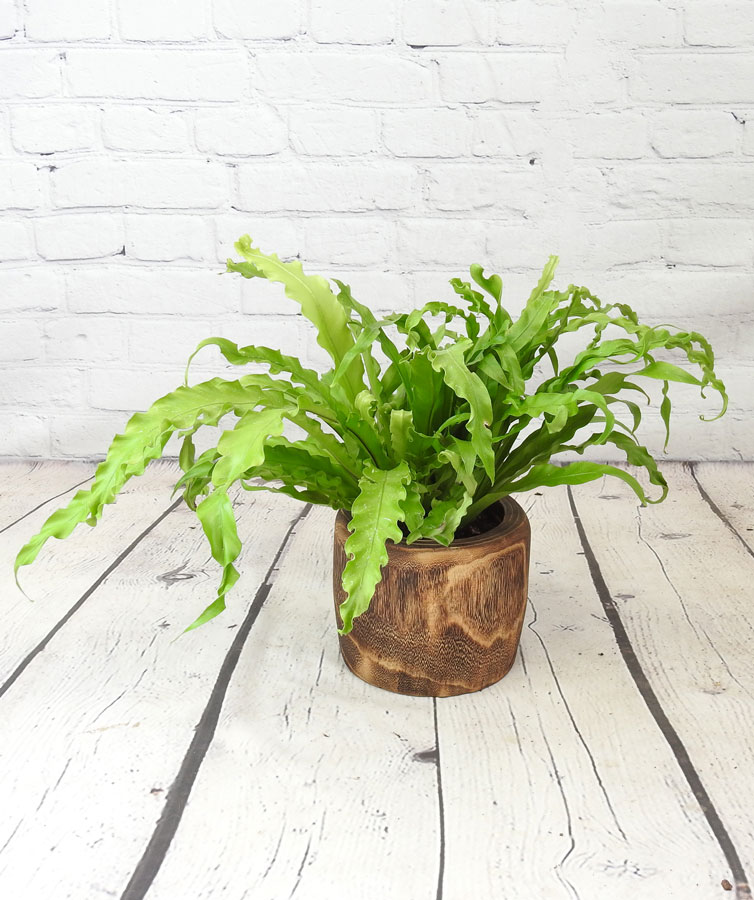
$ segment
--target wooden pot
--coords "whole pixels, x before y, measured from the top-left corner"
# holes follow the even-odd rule
[[[500,502],[503,515],[501,523],[481,535],[457,540],[447,548],[425,539],[411,545],[388,543],[388,561],[368,610],[354,620],[352,632],[339,636],[342,656],[352,672],[365,681],[387,690],[410,695],[443,697],[478,691],[500,680],[513,665],[526,607],[530,546],[530,526],[525,513],[517,502],[508,496]],[[348,515],[341,509],[335,520],[333,580],[336,617],[340,628],[342,624],[337,608],[345,599],[341,578],[346,559],[344,544],[348,536]]]

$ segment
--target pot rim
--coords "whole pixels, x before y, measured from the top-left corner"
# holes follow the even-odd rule
[[[482,546],[488,544],[494,544],[514,531],[524,523],[529,523],[523,507],[509,494],[491,506],[498,505],[503,507],[503,520],[497,525],[481,534],[467,537],[454,539],[447,547],[429,538],[422,538],[410,545],[406,544],[403,538],[398,544],[388,541],[389,553],[400,552],[408,553],[419,552],[451,552],[457,549]],[[341,509],[337,512],[336,523],[339,520],[345,528],[351,516],[349,511]]]

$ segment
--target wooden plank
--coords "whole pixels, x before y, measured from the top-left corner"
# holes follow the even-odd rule
[[[435,900],[439,859],[439,831],[432,701],[383,692],[356,679],[339,658],[331,589],[332,511],[315,508],[302,524],[259,619],[245,647],[226,699],[222,719],[167,857],[148,895],[149,900],[172,900],[176,897],[270,900],[284,898],[357,897],[361,900]]]
[[[73,492],[76,486],[81,484],[94,474],[94,465],[85,463],[60,461],[32,461],[0,460],[0,535],[44,503],[49,505],[49,513],[53,510],[53,502],[56,498],[59,503],[67,502],[63,495]]]
[[[593,586],[571,514],[566,489],[556,488],[522,498],[531,509],[532,553],[528,614],[517,662],[501,683],[477,694],[437,701],[439,741],[445,815],[445,881],[442,900],[504,900],[525,896],[555,898],[612,898],[659,897],[708,898],[714,896],[727,872],[726,863],[670,749],[629,676]]]
[[[106,508],[100,521],[94,530],[82,523],[63,543],[53,539],[48,542],[33,565],[20,571],[19,578],[28,598],[16,588],[13,573],[13,563],[18,550],[34,534],[53,511],[67,502],[66,496],[45,504],[6,530],[0,540],[0,591],[5,600],[3,607],[3,627],[0,631],[0,689],[33,650],[98,580],[126,548],[169,508],[171,487],[179,473],[175,463],[162,462],[150,465],[145,474],[128,482],[115,504]],[[87,476],[77,465],[51,463],[32,472],[33,485],[42,484],[49,497]],[[16,494],[13,488],[6,495]]]
[[[704,501],[689,469],[679,466],[666,467],[672,492],[664,503],[641,510],[627,486],[613,478],[574,489],[575,505],[602,575],[639,662],[688,760],[692,773],[709,796],[709,816],[728,855],[730,866],[737,862],[749,876],[754,868],[754,826],[750,812],[754,804],[754,783],[750,777],[754,756],[754,673],[749,662],[754,633],[754,618],[751,611],[751,584],[754,577],[754,558]],[[752,484],[748,474],[743,486]],[[740,896],[749,896],[742,887]]]
[[[713,511],[736,535],[752,555],[754,555],[754,464],[739,462],[716,462],[714,463],[695,463],[691,468],[691,472],[703,497]]]
[[[237,510],[244,551],[239,563],[243,575],[222,618],[175,641],[181,629],[210,601],[220,575],[194,514],[183,505],[164,520],[125,558],[45,651],[0,700],[0,713],[4,724],[0,760],[5,774],[0,789],[0,806],[6,813],[0,824],[0,897],[73,898],[120,895],[146,846],[212,689],[223,659],[290,522],[301,507],[290,499],[242,493],[243,501]],[[142,525],[155,514],[151,498],[143,496],[129,510]],[[68,548],[58,544],[50,554],[59,567],[69,568]]]

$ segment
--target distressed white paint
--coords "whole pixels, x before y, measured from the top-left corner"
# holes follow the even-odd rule
[[[505,680],[482,693],[437,701],[444,846],[443,896],[448,900],[516,898],[526,894],[556,898],[662,896],[687,900],[716,896],[723,878],[734,880],[677,763],[629,676],[595,593],[564,490],[524,496],[533,523],[531,601],[518,660]],[[273,587],[245,643],[210,744],[173,842],[148,896],[270,900],[286,897],[436,898],[441,838],[437,767],[414,756],[435,746],[433,701],[384,693],[355,679],[339,659],[330,588],[331,511],[315,509],[299,524],[272,577]],[[120,896],[147,844],[236,629],[299,506],[286,498],[244,494],[237,511],[245,547],[240,581],[221,620],[174,642],[173,638],[211,596],[218,574],[192,512],[181,507],[156,526],[105,580],[0,700],[2,785],[0,791],[0,895],[33,899]],[[752,558],[702,499],[690,474],[670,465],[671,500],[642,512],[639,536],[636,502],[617,480],[573,489],[579,514],[639,659],[748,868],[751,872],[751,691],[747,610]],[[157,464],[138,480],[92,533],[51,544],[30,573],[43,596],[28,616],[17,619],[2,654],[22,656],[119,553],[163,511],[176,466]],[[20,514],[86,474],[81,465],[0,466],[0,523],[14,507]],[[696,476],[724,512],[735,493],[751,495],[751,467],[699,469]],[[5,575],[17,537],[27,536],[53,507],[49,504],[0,535]],[[754,525],[748,500],[737,511],[736,528]],[[685,522],[691,537],[670,539]]]
[[[113,410],[141,408],[140,383],[176,385],[198,330],[257,344],[269,312],[292,319],[280,348],[291,352],[300,340],[307,360],[319,358],[312,333],[279,294],[265,286],[215,277],[238,235],[249,231],[265,250],[300,256],[310,270],[349,279],[358,298],[391,309],[452,295],[446,282],[476,261],[503,273],[512,308],[524,301],[549,253],[562,255],[560,283],[579,282],[610,299],[635,303],[641,315],[712,333],[722,372],[733,385],[751,383],[754,161],[754,18],[750,4],[595,0],[387,0],[375,5],[331,0],[259,2],[188,0],[180,5],[116,0],[3,0],[0,4],[0,329],[0,455],[99,457],[121,418]],[[680,401],[674,457],[732,458],[753,448],[751,391],[732,390],[732,416],[700,435],[695,399]],[[142,337],[153,328],[169,332],[165,351]],[[645,431],[650,447],[661,447],[662,428],[657,420]],[[734,314],[722,319],[720,296]]]
[[[430,900],[435,897],[439,859],[439,823],[435,765],[413,759],[415,753],[433,749],[435,743],[432,700],[389,694],[355,679],[339,657],[331,588],[332,512],[315,508],[301,524],[266,605],[247,642],[227,698],[217,735],[209,752],[174,843],[149,895],[156,900],[167,900],[192,891],[205,898],[252,898],[270,900],[296,895],[309,898],[352,896],[367,900],[381,900],[385,897]],[[211,820],[213,839],[197,845],[195,835]]]
[[[754,867],[754,829],[750,812],[754,801],[754,784],[749,776],[754,766],[754,676],[749,658],[754,635],[751,598],[754,560],[702,498],[690,472],[674,466],[666,473],[672,490],[663,505],[629,509],[629,488],[613,478],[574,489],[578,511],[637,655],[671,723],[679,735],[748,872]],[[752,473],[748,466],[740,490],[752,494]]]
[[[444,898],[462,900],[470,896],[516,900],[525,884],[527,895],[564,900],[604,896],[629,900],[640,895],[706,899],[727,871],[725,861],[665,740],[650,715],[624,663],[593,586],[564,488],[521,497],[530,512],[532,543],[528,612],[518,657],[512,671],[496,686],[466,698],[452,698],[437,705],[446,821],[446,882]],[[631,501],[614,505],[630,521]]]
[[[122,890],[145,847],[216,678],[221,663],[299,505],[293,500],[246,494],[238,510],[239,532],[246,544],[239,566],[243,574],[224,617],[203,629],[175,639],[212,599],[220,576],[194,514],[183,506],[162,521],[122,562],[2,697],[3,735],[0,758],[3,769],[0,833],[0,896],[9,897],[79,899]],[[116,556],[133,531],[140,532],[162,511],[176,467],[161,466],[150,486],[162,496],[157,510],[145,492],[113,512],[121,531],[109,533],[108,548]],[[99,572],[72,547],[57,547],[57,570],[37,573],[51,592],[66,592],[60,572],[80,571],[91,583]],[[15,631],[15,643],[20,646],[24,636]]]

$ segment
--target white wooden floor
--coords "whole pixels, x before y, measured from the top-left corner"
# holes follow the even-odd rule
[[[22,580],[34,604],[15,591],[11,568],[16,549],[95,467],[84,463],[0,463],[0,773],[0,897],[4,900],[205,900],[519,900],[698,900],[751,896],[746,883],[754,868],[754,467],[731,463],[665,466],[672,493],[664,505],[642,509],[618,480],[524,496],[533,531],[529,613],[516,665],[502,682],[478,694],[436,701],[389,694],[356,680],[339,659],[331,595],[331,510],[306,509],[286,498],[240,493],[237,510],[244,546],[241,580],[225,615],[199,630],[175,639],[211,599],[219,576],[193,513],[168,499],[178,470],[172,463],[154,463],[92,530],[82,525],[65,543],[51,542]]]

